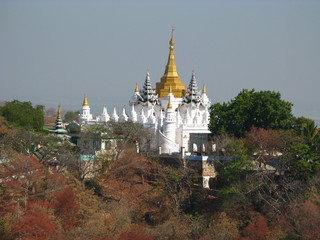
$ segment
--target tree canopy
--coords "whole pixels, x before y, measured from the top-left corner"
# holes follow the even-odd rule
[[[79,116],[80,111],[67,111],[64,116],[64,122],[68,123],[74,121],[76,121],[78,118],[78,114]]]
[[[3,107],[0,107],[0,115],[4,117],[8,122],[14,126],[19,127],[21,127],[28,130],[33,130],[40,131],[43,129],[44,121],[44,106],[40,105],[33,107],[31,102],[22,102],[17,100],[13,100],[13,101],[8,102],[7,101]]]
[[[215,135],[226,134],[231,134],[237,137],[242,137],[253,126],[266,129],[287,129],[291,127],[293,118],[291,111],[292,103],[282,100],[279,92],[269,91],[261,91],[257,92],[254,89],[250,90],[242,90],[232,101],[225,103],[217,103],[211,106],[209,130]]]

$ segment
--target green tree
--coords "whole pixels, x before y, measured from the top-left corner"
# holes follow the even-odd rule
[[[64,116],[64,122],[70,123],[68,122],[76,121],[80,112],[78,111],[67,111]]]
[[[40,131],[43,129],[44,121],[44,106],[40,105],[33,107],[31,102],[21,102],[17,100],[14,100],[10,102],[6,102],[4,106],[0,108],[0,115],[4,117],[8,122],[14,126],[19,127],[26,128],[24,129],[31,130]]]
[[[298,117],[300,118],[295,118],[294,123],[294,128],[298,134],[299,135],[305,138],[307,144],[311,146],[312,148],[316,150],[319,148],[320,144],[320,137],[319,133],[318,128],[314,121],[310,119],[303,117]]]
[[[269,91],[262,91],[256,92],[254,90],[242,90],[235,98],[235,99],[223,104],[217,103],[211,106],[210,120],[209,129],[214,135],[218,135],[226,133],[231,134],[237,137],[242,137],[253,126],[266,129],[287,129],[291,127],[293,118],[291,111],[292,103],[282,100],[279,92]]]
[[[319,153],[313,150],[312,149],[309,145],[303,144],[298,144],[290,146],[290,156],[289,156],[292,162],[291,163],[291,171],[293,175],[297,178],[303,179],[307,179],[313,176],[316,172],[320,170],[320,157]]]

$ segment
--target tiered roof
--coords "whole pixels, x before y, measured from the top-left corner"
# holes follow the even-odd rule
[[[167,64],[165,70],[164,74],[161,79],[161,82],[156,83],[156,91],[159,97],[163,98],[167,96],[169,92],[169,87],[171,84],[173,95],[177,98],[182,98],[185,88],[184,84],[181,80],[177,72],[175,61],[174,50],[174,43],[175,43],[173,35],[173,29],[172,31],[172,35],[170,40],[169,55]]]
[[[184,97],[183,101],[187,103],[193,102],[194,103],[199,103],[201,102],[201,98],[200,94],[198,90],[197,82],[196,81],[195,73],[196,72],[192,71],[192,76],[189,85],[187,92],[186,90],[186,95]]]

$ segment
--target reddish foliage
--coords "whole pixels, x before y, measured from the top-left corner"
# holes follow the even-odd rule
[[[96,238],[98,239],[93,239],[96,240],[114,240],[111,238]]]
[[[66,177],[65,177],[61,174],[57,172],[53,172],[52,174],[48,174],[47,179],[47,185],[48,189],[55,190],[57,190],[59,187],[67,185],[67,181]]]
[[[267,233],[269,232],[269,228],[266,220],[265,217],[260,215],[261,216],[257,216],[254,223],[249,224],[244,230],[243,233],[244,236],[247,237],[252,240],[263,240],[267,239]],[[245,238],[240,238],[243,239],[247,239]]]
[[[280,136],[278,132],[274,130],[268,130],[261,128],[252,127],[249,132],[246,133],[246,137],[245,140],[248,146],[254,146],[260,151],[265,151],[265,153],[269,153],[272,154],[278,148],[281,143],[281,141]]]
[[[74,227],[76,215],[79,209],[76,201],[74,193],[72,189],[73,188],[66,188],[64,191],[56,193],[56,197],[54,205],[55,211],[56,209],[57,214],[63,221],[63,225],[64,229],[69,229]]]
[[[297,232],[304,239],[316,240],[320,239],[320,207],[312,202],[311,201],[307,201],[305,202],[291,205],[291,210],[288,215],[287,218],[287,222],[290,223],[293,232]]]
[[[29,156],[20,155],[16,155],[13,159],[7,162],[0,164],[0,185],[4,188],[7,197],[13,198],[15,200],[24,200],[24,204],[28,202],[29,195],[42,180],[43,178],[43,166],[39,162],[37,158]]]
[[[51,207],[50,203],[46,201],[36,200],[30,200],[27,205],[27,210],[30,212],[36,212],[38,211],[47,212],[50,207]]]
[[[12,232],[22,240],[43,240],[47,239],[50,235],[56,231],[55,225],[54,225],[44,212],[39,211],[37,212],[31,212],[26,215],[23,216],[12,228]]]
[[[39,162],[37,158],[29,156],[20,155],[17,159],[12,160],[7,163],[2,167],[0,175],[3,180],[3,185],[13,188],[17,191],[21,191],[24,189],[28,190],[34,183],[38,181],[42,178],[42,174],[43,166]]]
[[[132,228],[130,232],[128,232],[122,233],[118,239],[119,240],[153,240],[153,237],[149,236],[146,235],[144,229],[141,227],[137,226],[134,228]]]

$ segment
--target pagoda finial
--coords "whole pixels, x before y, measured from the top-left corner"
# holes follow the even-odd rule
[[[170,83],[169,88],[169,93],[172,93],[172,88]]]
[[[171,44],[169,45],[173,47],[174,43],[175,43],[174,38],[174,34],[175,28],[172,26],[171,38],[169,43]]]
[[[202,94],[206,94],[206,86],[207,85],[203,84]]]
[[[173,108],[172,105],[171,98],[169,98],[169,100],[168,104],[167,109],[172,109]]]
[[[61,116],[61,112],[60,103],[58,106],[57,116],[60,117]]]
[[[175,30],[173,27],[172,30],[170,41],[168,61],[167,62],[163,76],[161,77],[161,81],[156,83],[156,94],[157,92],[159,98],[163,98],[167,96],[168,92],[169,84],[173,84],[172,89],[174,93],[175,97],[181,98],[185,89],[184,83],[182,83],[177,71],[177,69],[175,61],[174,45],[175,43],[173,34]]]
[[[175,43],[173,35],[174,30],[173,28],[172,33],[170,40],[170,45],[169,50],[170,48],[168,60],[165,71],[164,76],[165,77],[173,77],[173,76],[179,78],[179,82],[180,80],[180,78],[178,77],[178,73],[177,73],[175,61],[174,46]]]
[[[86,94],[84,94],[84,97],[83,106],[89,106]]]
[[[136,83],[135,92],[135,93],[139,92],[138,83]]]

